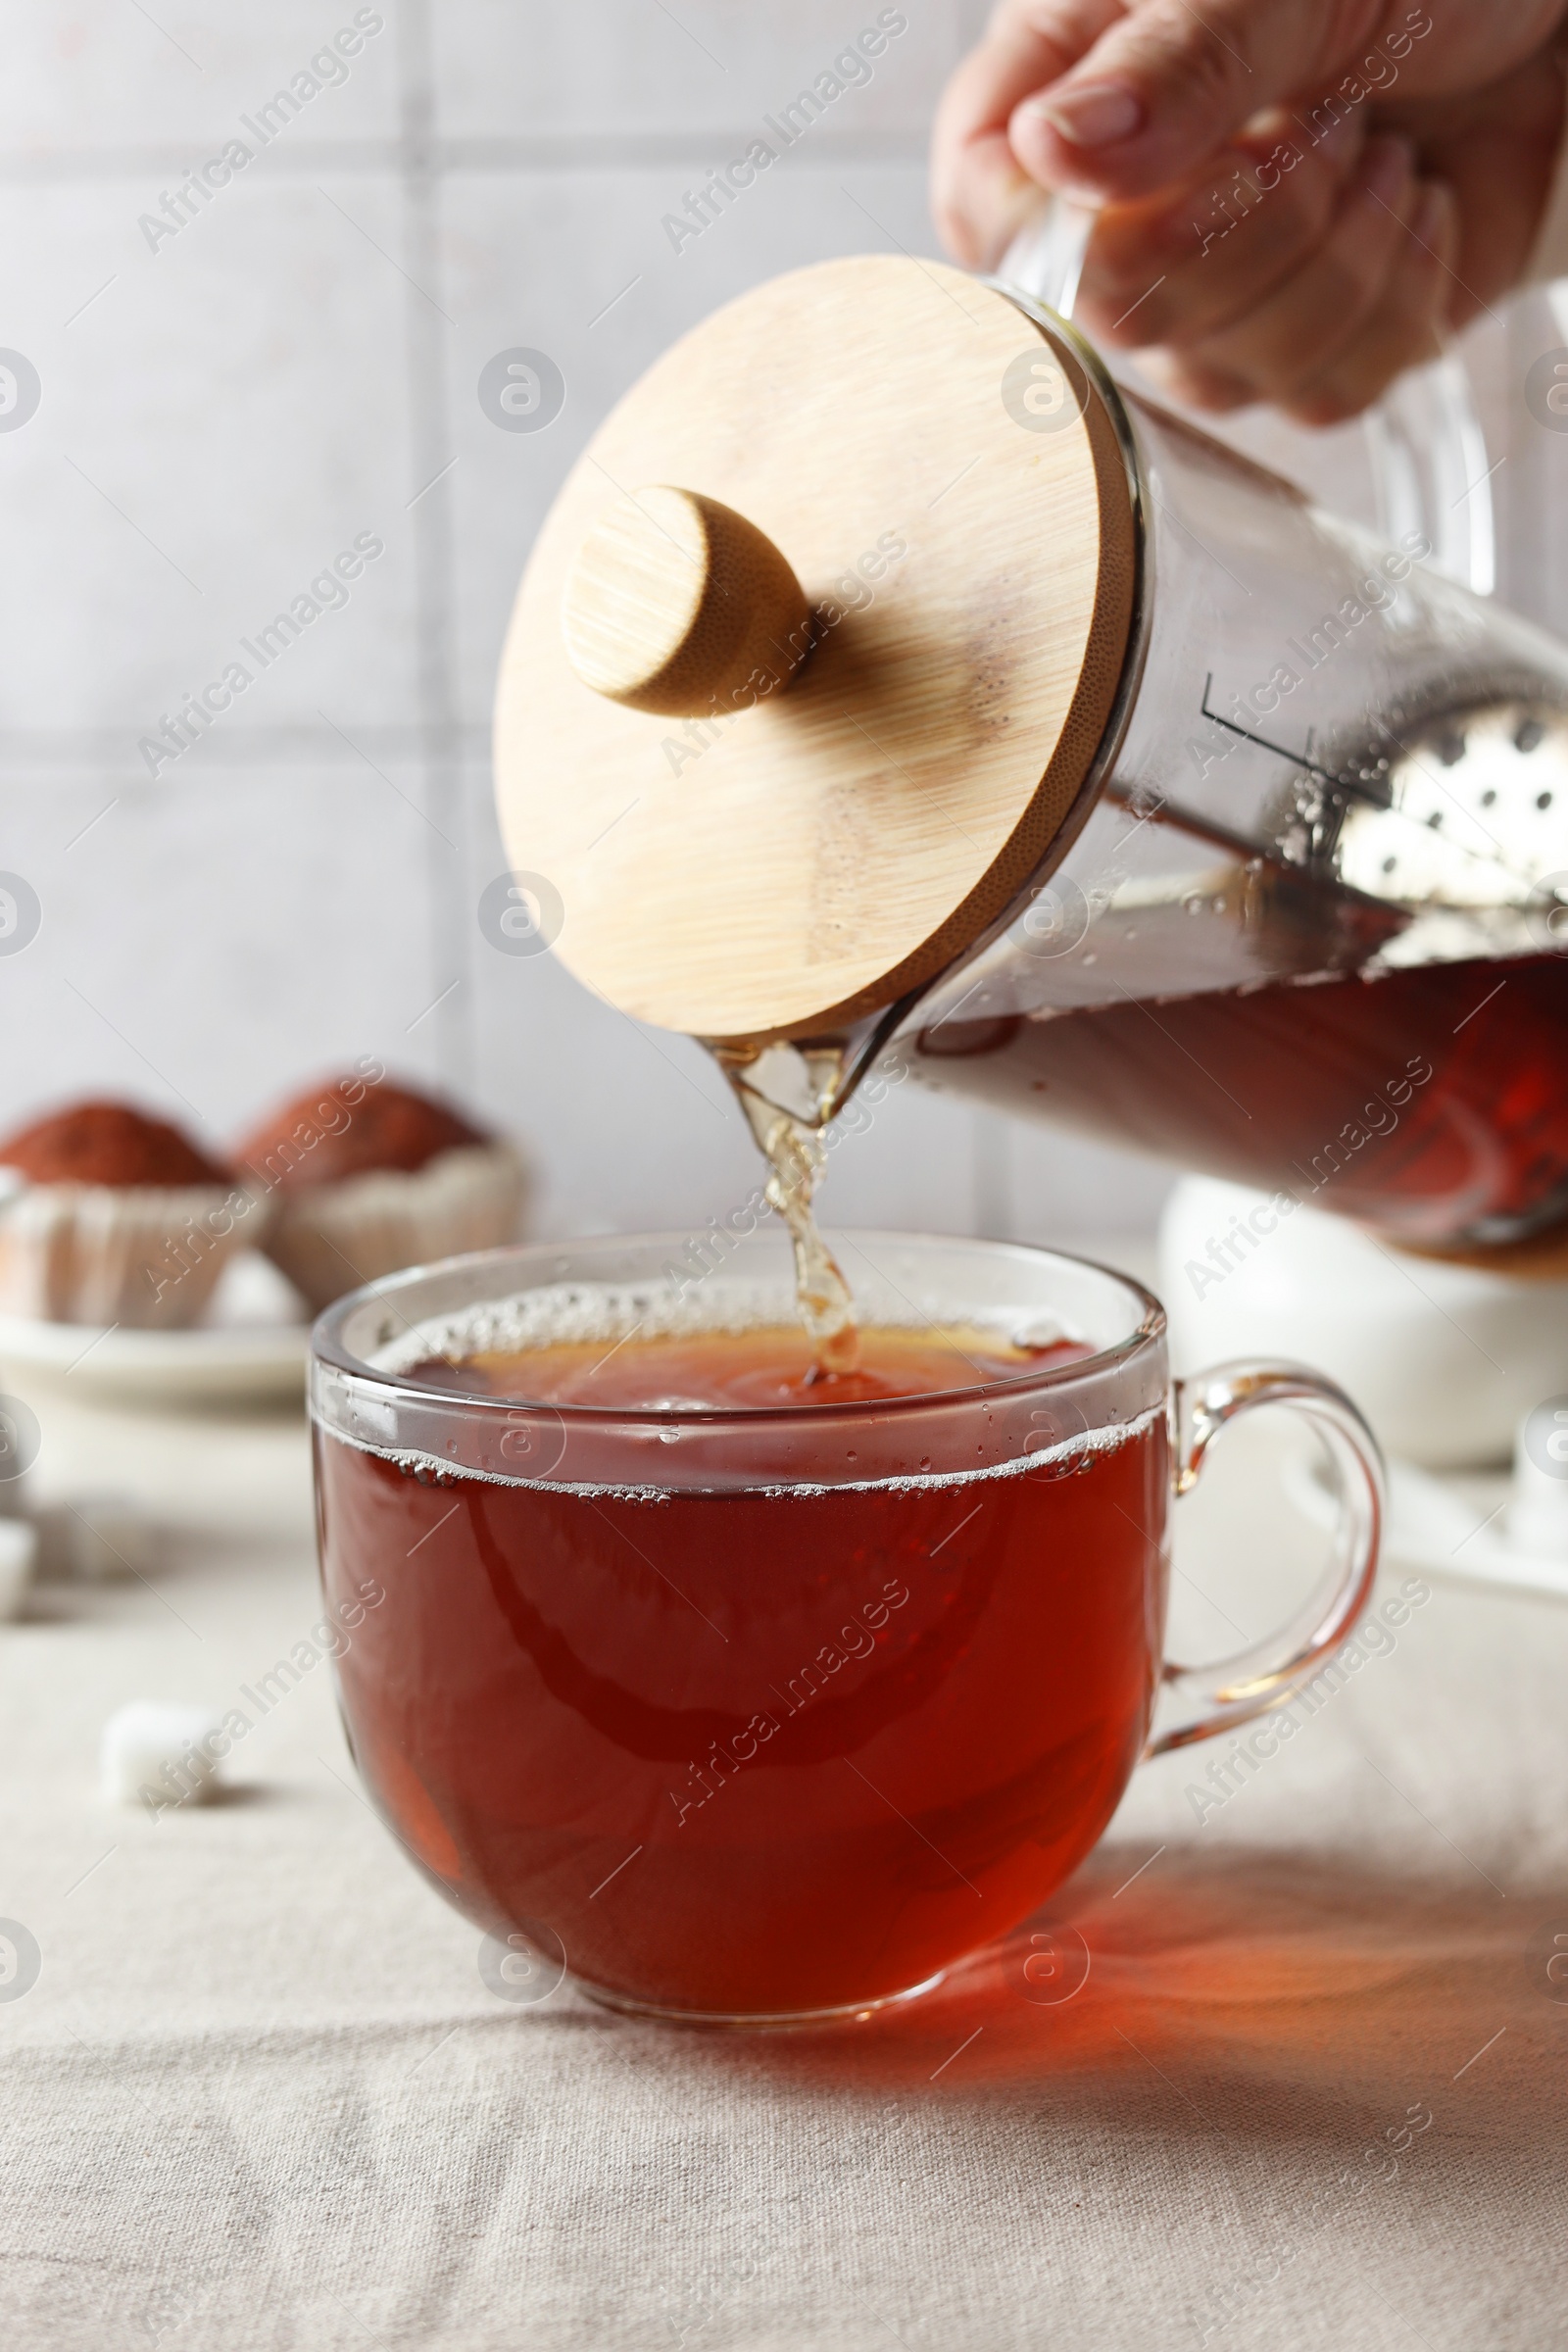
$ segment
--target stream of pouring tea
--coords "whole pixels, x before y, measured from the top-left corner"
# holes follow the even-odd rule
[[[818,1378],[855,1371],[859,1359],[859,1338],[853,1297],[845,1276],[823,1239],[813,1214],[813,1197],[826,1163],[826,1148],[818,1133],[741,1084],[736,1091],[769,1169],[764,1196],[789,1229],[794,1252],[798,1311],[813,1346]]]

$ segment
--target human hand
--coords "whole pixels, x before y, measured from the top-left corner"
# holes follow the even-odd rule
[[[934,211],[946,243],[969,267],[992,268],[1051,189],[1097,208],[1076,315],[1101,342],[1150,350],[1155,371],[1179,399],[1216,411],[1268,399],[1303,423],[1328,424],[1359,413],[1404,368],[1434,356],[1445,336],[1516,283],[1527,265],[1549,195],[1565,116],[1563,34],[1565,0],[1001,0],[982,42],[954,75],[938,113],[933,147]]]

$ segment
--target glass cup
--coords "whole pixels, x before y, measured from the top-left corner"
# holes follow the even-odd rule
[[[592,1310],[609,1349],[675,1320],[717,1328],[794,1322],[791,1259],[784,1237],[768,1225],[749,1237],[613,1239],[492,1251],[386,1278],[335,1304],[315,1327],[311,1383],[321,1567],[328,1604],[353,1630],[337,1664],[347,1733],[366,1786],[403,1846],[444,1896],[490,1934],[506,1989],[548,1988],[564,1969],[607,2002],[672,2018],[752,2025],[862,2012],[929,1987],[952,1962],[1025,1919],[1060,1885],[1103,1832],[1138,1759],[1229,1729],[1288,1699],[1354,1627],[1374,1582],[1383,1471],[1370,1430],[1337,1388],[1294,1366],[1243,1363],[1172,1388],[1159,1302],[1128,1278],[1044,1249],[870,1232],[835,1236],[865,1327],[982,1328],[1036,1347],[1064,1332],[1092,1352],[946,1394],[816,1406],[699,1408],[676,1397],[636,1410],[461,1393],[394,1367],[467,1352],[485,1308],[535,1292]],[[1192,1671],[1163,1659],[1171,1498],[1194,1485],[1214,1437],[1244,1411],[1286,1404],[1309,1419],[1334,1459],[1342,1505],[1327,1587],[1279,1637],[1220,1665]],[[1174,1694],[1183,1720],[1150,1738],[1160,1689]]]

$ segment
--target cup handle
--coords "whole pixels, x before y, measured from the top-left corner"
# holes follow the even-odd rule
[[[1379,1557],[1385,1509],[1385,1471],[1376,1439],[1355,1406],[1336,1385],[1295,1365],[1242,1361],[1174,1385],[1177,1496],[1194,1489],[1215,1437],[1241,1415],[1267,1406],[1288,1406],[1300,1414],[1325,1442],[1339,1475],[1342,1502],[1332,1564],[1319,1591],[1287,1628],[1234,1657],[1199,1669],[1165,1663],[1161,1681],[1198,1709],[1191,1720],[1151,1740],[1145,1756],[1158,1755],[1223,1732],[1278,1707],[1302,1687],[1349,1635],[1371,1598]]]
[[[1392,544],[1410,532],[1425,535],[1436,568],[1480,595],[1490,595],[1495,586],[1495,517],[1485,435],[1475,409],[1467,371],[1457,360],[1446,355],[1397,378],[1365,420],[1377,495],[1379,535]],[[1056,197],[1015,236],[995,274],[1071,322],[1095,212]]]

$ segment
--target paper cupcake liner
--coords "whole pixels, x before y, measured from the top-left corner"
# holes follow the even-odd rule
[[[505,1144],[460,1147],[439,1154],[416,1172],[380,1171],[280,1194],[275,1221],[265,1245],[269,1253],[318,1312],[368,1281],[416,1264],[508,1243],[519,1238],[529,1183],[528,1169],[517,1152]]]
[[[227,1260],[239,1250],[262,1241],[268,1219],[267,1202],[247,1187],[115,1187],[70,1183],[23,1185],[0,1195],[0,1313],[49,1321],[138,1329],[183,1328],[198,1320]]]

